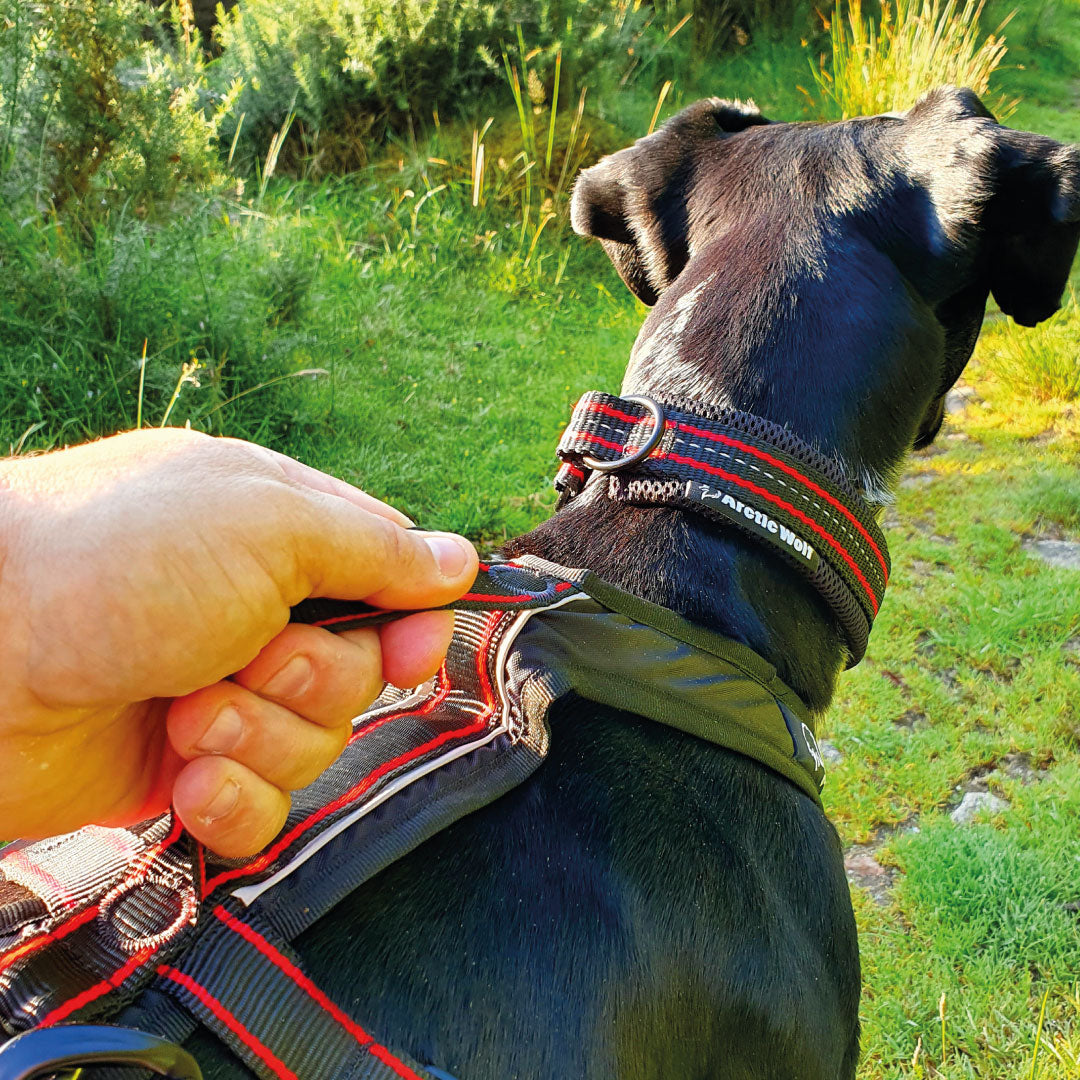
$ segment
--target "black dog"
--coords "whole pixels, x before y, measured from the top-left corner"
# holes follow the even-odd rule
[[[544,767],[511,794],[444,831],[363,887],[298,942],[309,971],[334,998],[383,1037],[464,1080],[746,1080],[851,1078],[858,1054],[859,965],[854,923],[837,835],[810,798],[754,761],[635,716],[570,697],[552,710],[552,752]],[[657,132],[583,173],[575,190],[572,221],[578,232],[599,237],[630,290],[652,307],[632,355],[623,391],[733,406],[779,423],[837,460],[872,499],[888,488],[910,447],[931,441],[943,421],[943,398],[972,352],[989,294],[1019,323],[1031,326],[1057,310],[1080,233],[1080,149],[1000,127],[972,92],[948,89],[929,94],[907,113],[828,124],[772,124],[751,107],[708,99],[687,108]],[[754,648],[815,711],[826,707],[845,657],[844,641],[830,611],[793,568],[740,535],[677,509],[627,507],[598,496],[594,483],[566,509],[508,548],[580,567]],[[210,1076],[237,1076],[208,1037],[189,1042]]]

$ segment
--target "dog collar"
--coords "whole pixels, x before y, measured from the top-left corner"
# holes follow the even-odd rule
[[[833,611],[846,636],[850,668],[861,660],[888,581],[890,566],[887,545],[870,506],[855,493],[838,464],[775,423],[734,409],[714,408],[699,402],[660,403],[646,397],[621,397],[590,391],[579,400],[557,450],[562,463],[555,479],[561,509],[581,491],[593,472],[609,473],[608,496],[633,505],[674,507],[698,513],[712,521],[734,527],[773,550],[803,573]]]

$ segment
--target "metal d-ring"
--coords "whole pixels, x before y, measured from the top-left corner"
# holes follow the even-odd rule
[[[589,469],[600,472],[613,472],[633,465],[645,459],[660,441],[664,431],[665,419],[662,407],[652,398],[642,395],[627,396],[624,400],[642,405],[651,413],[654,421],[654,427],[644,444],[629,455],[613,461],[604,461],[589,455],[583,455],[582,461]]]
[[[0,1049],[0,1079],[5,1080],[40,1080],[57,1072],[92,1065],[140,1066],[170,1080],[201,1080],[202,1075],[195,1061],[186,1051],[165,1039],[140,1031],[107,1025],[72,1024],[31,1030],[13,1038]]]

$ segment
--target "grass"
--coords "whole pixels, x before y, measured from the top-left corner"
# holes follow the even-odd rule
[[[994,349],[992,328],[967,376],[982,399],[949,425],[939,451],[915,456],[888,531],[896,572],[866,663],[847,676],[825,727],[844,760],[832,770],[825,801],[845,841],[878,844],[877,861],[898,871],[896,892],[885,908],[855,889],[865,971],[863,1077],[1028,1077],[1042,1000],[1047,997],[1037,1076],[1075,1078],[1080,1052],[1080,1013],[1075,985],[1080,966],[1080,837],[1074,828],[1080,800],[1080,730],[1074,705],[1080,689],[1080,585],[1075,572],[1048,568],[1021,548],[1024,536],[1080,536],[1080,428],[1068,403],[1034,401],[994,374],[985,361]],[[962,830],[948,819],[963,787],[979,776],[1010,804],[1007,811]],[[941,1062],[937,1003],[946,994],[949,1056]],[[1031,773],[1012,778],[1000,762],[1027,761]]]
[[[828,23],[832,47],[828,60],[812,70],[828,118],[842,119],[909,108],[928,87],[945,83],[969,87],[982,97],[989,92],[991,76],[1004,60],[1007,49],[1002,33],[1012,16],[1008,14],[991,34],[986,34],[981,21],[987,0],[899,0],[882,5],[879,19],[865,17],[861,0],[837,1]],[[1007,101],[1000,99],[988,104],[1002,117],[1012,111]]]
[[[1054,399],[1073,400],[1080,396],[1080,310],[1076,295],[1072,293],[1066,300],[1066,306],[1059,316],[1027,332],[1003,323],[996,325],[987,337],[985,356],[987,366],[999,379],[1018,388],[1026,388],[1037,401],[1048,401]]]
[[[527,101],[529,60],[524,49],[509,54],[520,92],[491,123],[446,123],[428,140],[402,141],[377,165],[349,179],[306,184],[262,174],[261,190],[188,199],[169,220],[153,226],[117,209],[88,236],[32,212],[0,213],[0,443],[23,449],[45,448],[135,422],[141,402],[146,423],[186,421],[269,443],[387,498],[426,526],[462,530],[486,546],[528,528],[551,511],[552,450],[572,402],[586,387],[616,388],[642,315],[598,249],[570,237],[563,218],[568,181],[583,140],[577,94]],[[860,1079],[1074,1080],[1080,1073],[1080,718],[1080,576],[1039,563],[1024,547],[1025,538],[1080,539],[1080,418],[1077,349],[1080,316],[1074,299],[1063,313],[1035,332],[1019,329],[992,311],[966,379],[979,398],[949,424],[933,449],[914,458],[887,527],[896,571],[865,662],[846,676],[824,732],[844,758],[831,768],[825,801],[845,844],[865,844],[895,879],[885,904],[854,888],[866,983]],[[1009,53],[990,81],[991,97],[1022,98],[1010,123],[1080,142],[1080,2],[1055,0],[1023,7],[1007,28]],[[768,116],[796,120],[823,108],[806,69],[816,43],[802,25],[782,38],[760,33],[671,87],[662,116],[703,92],[757,99]],[[648,127],[658,99],[642,85],[588,106],[594,154]],[[962,830],[948,814],[970,785],[986,785],[1008,808]],[[1013,6],[994,0],[981,21],[992,29]]]

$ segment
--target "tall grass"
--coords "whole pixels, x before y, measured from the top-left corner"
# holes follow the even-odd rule
[[[1003,31],[1013,15],[1007,16],[992,33],[984,35],[979,22],[987,0],[895,0],[895,5],[882,1],[880,20],[864,17],[862,0],[837,0],[832,16],[825,20],[830,34],[831,56],[811,64],[824,119],[840,119],[910,108],[922,93],[946,83],[970,88],[981,96],[989,93],[991,76],[1001,65],[1007,52]],[[1008,115],[1016,104],[1000,98],[991,106],[1001,115]]]
[[[508,292],[544,281],[557,287],[565,272],[572,247],[564,242],[573,180],[581,168],[625,143],[625,138],[585,112],[590,88],[584,85],[568,100],[562,52],[556,52],[552,79],[546,82],[535,62],[541,50],[528,48],[519,33],[516,51],[502,56],[509,105],[470,129],[459,125],[442,125],[436,112],[434,130],[424,141],[394,139],[394,155],[375,172],[389,184],[391,230],[382,238],[388,255],[393,249],[410,264],[435,236],[458,229],[463,245],[477,246],[504,258],[504,282]]]

